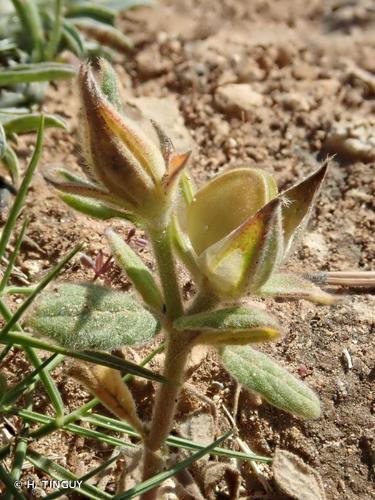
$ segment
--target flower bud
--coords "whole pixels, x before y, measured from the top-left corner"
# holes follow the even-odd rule
[[[180,175],[188,160],[190,153],[175,153],[172,143],[156,124],[152,123],[156,131],[155,137],[151,137],[138,122],[123,113],[117,79],[113,70],[107,61],[99,59],[95,64],[95,68],[87,64],[81,66],[78,80],[82,105],[81,116],[81,146],[85,163],[83,167],[89,180],[66,180],[68,175],[64,174],[65,180],[48,175],[46,177],[59,191],[76,197],[73,201],[77,206],[81,204],[84,197],[100,201],[102,205],[117,209],[127,214],[124,218],[135,218],[149,225],[159,226],[167,222]]]

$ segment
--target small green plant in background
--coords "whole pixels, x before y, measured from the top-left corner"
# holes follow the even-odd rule
[[[176,152],[170,139],[155,122],[149,127],[130,118],[123,112],[116,75],[108,63],[101,59],[96,65],[82,65],[79,76],[79,87],[82,105],[81,138],[86,177],[80,177],[62,168],[47,173],[46,177],[64,201],[77,210],[101,219],[122,218],[143,229],[151,243],[158,273],[157,278],[121,237],[108,228],[106,235],[111,251],[138,293],[140,298],[93,284],[57,284],[41,294],[26,322],[39,336],[52,338],[63,349],[68,349],[78,358],[88,350],[110,350],[146,342],[161,330],[165,336],[164,378],[157,391],[151,422],[145,422],[137,412],[132,394],[113,366],[94,366],[78,360],[70,371],[116,415],[125,420],[137,431],[143,445],[141,462],[144,483],[117,495],[116,499],[133,497],[142,494],[144,498],[155,498],[160,483],[216,446],[217,442],[185,462],[162,472],[169,463],[167,448],[187,364],[193,345],[204,344],[215,346],[225,369],[245,387],[259,394],[272,405],[303,418],[318,418],[320,414],[319,399],[313,391],[266,355],[253,348],[254,344],[280,339],[281,328],[276,318],[258,305],[249,301],[249,297],[273,296],[307,300],[332,305],[334,298],[299,276],[283,272],[282,266],[303,231],[327,169],[326,163],[311,175],[283,193],[279,193],[273,176],[262,170],[250,168],[235,169],[218,176],[197,191],[186,172],[190,152]],[[189,271],[196,287],[196,296],[190,301],[184,301],[176,259]],[[4,335],[12,339],[9,326]]]
[[[128,52],[134,47],[132,41],[116,27],[119,13],[138,6],[151,4],[151,0],[127,0],[92,2],[77,0],[2,0],[0,6],[0,159],[11,175],[13,182],[17,187],[19,180],[19,168],[17,156],[12,146],[17,140],[17,134],[36,130],[40,116],[34,108],[43,102],[49,81],[73,78],[76,73],[75,68],[64,60],[64,52],[71,52],[81,59],[94,54],[104,54],[111,58],[115,51]],[[64,123],[59,117],[45,116],[45,126],[64,128]]]

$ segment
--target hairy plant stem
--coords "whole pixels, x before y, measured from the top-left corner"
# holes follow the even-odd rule
[[[165,329],[167,346],[165,356],[164,375],[171,383],[161,384],[158,389],[155,402],[149,434],[145,442],[145,449],[143,469],[143,480],[148,479],[160,471],[161,461],[157,453],[163,445],[172,427],[177,403],[184,377],[185,369],[191,346],[189,339],[173,329],[172,321],[183,314],[183,308],[171,245],[171,237],[169,227],[162,230],[150,230],[149,234],[152,244],[162,286],[165,304]],[[142,495],[142,500],[150,500],[156,498],[157,488]]]

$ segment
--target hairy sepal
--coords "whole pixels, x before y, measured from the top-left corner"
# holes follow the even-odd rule
[[[174,322],[174,328],[179,331],[199,331],[198,335],[194,337],[194,343],[199,344],[224,345],[242,345],[250,343],[256,343],[277,340],[280,336],[280,328],[276,320],[269,314],[261,308],[242,306],[235,306],[181,317]]]
[[[254,291],[260,288],[267,280],[278,264],[282,255],[282,236],[280,212],[280,200],[274,199],[261,209],[252,217],[227,236],[204,251],[198,258],[198,264],[210,282],[217,295],[224,297],[233,297],[240,296],[246,290]]]
[[[306,226],[317,196],[319,192],[327,171],[328,165],[326,161],[318,170],[298,184],[284,192],[279,196],[283,201],[282,211],[284,240],[284,256],[287,257],[290,253]]]
[[[136,289],[140,294],[145,302],[147,304],[160,313],[163,309],[163,301],[161,293],[151,273],[144,263],[125,241],[112,230],[107,228],[105,234],[111,250],[117,262],[122,268]]]
[[[320,417],[320,403],[316,394],[300,380],[295,377],[263,353],[255,350],[248,346],[228,346],[222,349],[221,355],[221,359],[224,366],[232,376],[238,380],[243,386],[257,393],[268,402],[274,406],[288,412],[306,419],[314,419]]]
[[[42,293],[33,308],[26,321],[35,333],[49,338],[66,348],[73,350],[82,350],[91,349],[110,350],[127,346],[142,344],[152,339],[159,330],[159,323],[149,311],[145,310],[133,295],[94,284],[76,284],[62,283],[53,286]]]
[[[258,295],[284,297],[288,299],[303,299],[308,301],[325,305],[330,305],[337,302],[337,298],[323,291],[317,286],[309,281],[302,278],[296,275],[287,273],[274,273],[269,279],[258,291]]]

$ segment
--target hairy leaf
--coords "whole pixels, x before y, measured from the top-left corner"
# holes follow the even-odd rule
[[[231,375],[235,377],[239,382],[249,389],[259,394],[267,401],[271,404],[283,410],[305,418],[318,418],[320,415],[320,404],[317,395],[301,381],[280,366],[266,355],[247,346],[234,346],[224,348],[221,354],[221,358],[224,365]]]
[[[335,297],[325,292],[311,282],[292,274],[282,273],[278,273],[272,275],[268,281],[262,286],[258,292],[259,295],[277,296],[294,299],[303,299],[326,305],[334,304],[337,300]]]
[[[110,229],[106,229],[106,235],[108,242],[117,262],[120,264],[131,281],[146,303],[158,311],[163,310],[163,299],[160,291],[150,271],[139,257],[135,253],[115,232]]]
[[[174,323],[174,328],[181,331],[191,330],[192,331],[196,330],[201,333],[194,339],[196,343],[211,344],[243,344],[275,340],[280,336],[280,330],[277,321],[269,314],[265,311],[259,308],[243,306],[236,306],[182,317],[177,319]]]
[[[157,320],[147,311],[140,304],[131,294],[122,292],[92,284],[77,284],[61,283],[42,293],[26,323],[42,336],[51,338],[64,347],[75,350],[96,349],[113,349],[128,345],[132,345],[142,343],[150,339],[158,332],[159,326]]]

